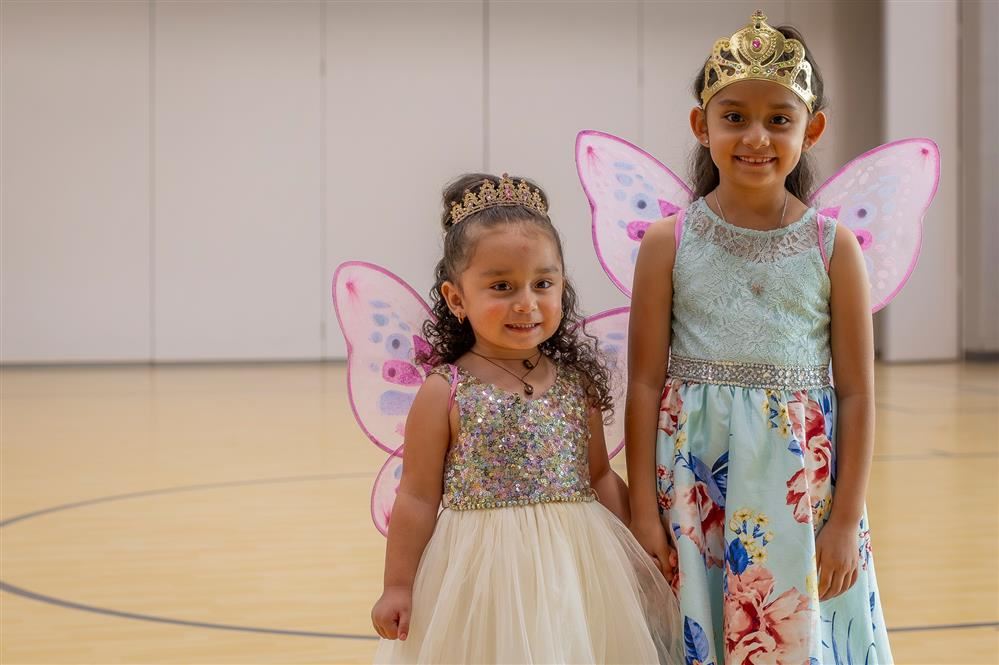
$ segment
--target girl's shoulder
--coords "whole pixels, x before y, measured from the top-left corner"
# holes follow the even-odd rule
[[[450,401],[453,397],[453,392],[457,385],[459,377],[459,368],[456,364],[442,363],[433,367],[426,373],[426,377],[421,387],[419,392],[426,392],[430,393],[432,399],[442,396]]]
[[[680,240],[680,234],[684,211],[680,211],[676,214],[653,223],[647,228],[642,238],[634,268],[633,291],[643,290],[648,291],[653,285],[661,285],[663,277],[672,272]]]
[[[685,213],[684,209],[675,214],[661,219],[653,223],[647,228],[642,240],[643,246],[647,243],[659,245],[664,243],[671,245],[675,244],[675,234]]]

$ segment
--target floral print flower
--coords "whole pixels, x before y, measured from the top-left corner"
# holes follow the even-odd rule
[[[670,437],[677,432],[683,422],[683,402],[680,393],[681,382],[675,379],[667,382],[660,404],[660,411],[658,423],[658,428]]]
[[[657,502],[660,509],[660,513],[663,514],[671,508],[674,502],[674,493],[673,470],[661,464],[657,464],[656,470],[657,480]]]
[[[819,528],[831,509],[833,460],[833,446],[826,433],[825,415],[819,403],[808,398],[807,393],[798,393],[788,406],[792,431],[799,444],[800,454],[803,460],[803,467],[794,473],[787,482],[786,504],[793,507],[794,519],[801,523],[812,523],[815,529]]]
[[[727,590],[724,601],[724,638],[726,654],[725,662],[743,664],[766,665],[802,664],[809,660],[809,642],[812,607],[809,597],[793,587],[771,600],[774,589],[774,576],[765,566],[752,566],[739,576],[727,568]]]
[[[673,515],[678,528],[679,535],[688,537],[703,555],[706,567],[722,567],[724,558],[724,535],[723,530],[725,518],[724,508],[715,503],[710,496],[704,482],[696,481],[693,486],[685,490],[677,492]]]

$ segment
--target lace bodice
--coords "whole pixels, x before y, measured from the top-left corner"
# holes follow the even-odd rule
[[[553,386],[533,400],[481,381],[463,369],[458,367],[454,394],[459,416],[459,431],[457,440],[448,450],[445,461],[442,503],[444,507],[459,510],[490,508],[541,503],[585,501],[593,500],[588,463],[589,438],[588,415],[584,388],[577,373],[564,368],[558,368]],[[452,366],[443,365],[431,371],[452,381]]]
[[[836,221],[823,217],[822,238],[815,210],[810,208],[799,220],[775,231],[759,231],[732,226],[718,217],[701,197],[687,209],[673,271],[672,352],[676,355],[703,360],[784,365],[827,365],[829,361],[829,280],[822,250],[831,259]]]

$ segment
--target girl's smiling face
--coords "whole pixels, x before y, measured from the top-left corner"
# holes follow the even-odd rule
[[[698,140],[709,148],[713,162],[718,168],[721,181],[742,188],[783,187],[786,178],[799,162],[802,152],[811,148],[825,129],[825,116],[821,112],[810,115],[805,105],[795,93],[780,84],[758,80],[747,80],[733,83],[717,93],[703,110],[696,107],[691,111],[691,127]]]
[[[473,251],[457,282],[445,282],[440,290],[452,311],[467,316],[476,338],[475,349],[484,355],[496,357],[524,357],[524,351],[533,351],[556,332],[562,320],[562,297],[564,284],[562,260],[553,237],[530,223],[508,224],[478,232]]]

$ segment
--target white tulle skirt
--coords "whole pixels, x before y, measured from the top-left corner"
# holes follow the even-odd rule
[[[671,589],[627,529],[614,515],[596,501],[587,503],[554,503],[484,510],[443,511],[422,558],[415,581],[409,638],[405,641],[381,640],[375,656],[375,663],[663,663],[675,665],[683,661],[677,601]]]

